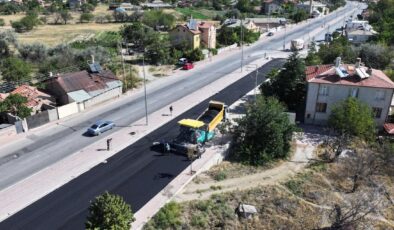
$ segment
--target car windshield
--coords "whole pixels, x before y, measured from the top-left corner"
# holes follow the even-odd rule
[[[95,124],[90,127],[93,129],[97,129],[98,125]]]

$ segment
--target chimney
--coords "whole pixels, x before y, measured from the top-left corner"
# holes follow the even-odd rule
[[[93,65],[95,62],[94,55],[91,55],[92,63]]]
[[[372,75],[372,69],[373,68],[369,67],[366,72],[367,74]]]
[[[49,77],[53,78],[51,77],[53,77],[53,73],[51,72],[49,72]]]
[[[357,68],[359,68],[361,65],[361,58],[357,58],[356,61],[357,59],[355,66]]]
[[[341,57],[337,57],[335,61],[335,67],[340,67],[341,63]]]

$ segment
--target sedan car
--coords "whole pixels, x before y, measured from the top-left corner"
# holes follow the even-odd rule
[[[272,32],[270,32],[266,35],[269,36],[273,36],[275,34]]]
[[[97,121],[97,122],[93,124],[89,129],[88,127],[87,133],[91,135],[97,136],[106,131],[111,129],[116,125],[111,121]]]

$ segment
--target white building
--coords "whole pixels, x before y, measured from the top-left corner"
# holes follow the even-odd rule
[[[314,11],[315,13],[316,11],[324,15],[329,13],[329,8],[324,4],[320,2],[314,1],[312,1],[312,8],[309,0],[304,2],[300,2],[302,3],[297,4],[297,8],[305,10],[305,11],[310,13],[312,16]]]
[[[366,103],[372,108],[377,126],[381,128],[387,120],[393,96],[394,88],[394,84],[382,71],[365,67],[361,65],[361,59],[355,64],[342,64],[340,58],[337,58],[335,65],[328,65],[308,66],[306,70],[307,90],[307,94],[305,114],[305,123],[310,124],[326,124],[330,114],[333,105],[350,97],[354,97]]]
[[[372,38],[375,34],[373,31],[357,30],[353,30],[353,31],[346,32],[346,36],[349,42],[355,44],[359,44],[367,42],[368,40]]]

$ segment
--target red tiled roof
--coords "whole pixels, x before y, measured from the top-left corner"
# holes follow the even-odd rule
[[[198,30],[193,30],[189,29],[186,25],[177,25],[177,27],[175,29],[178,27],[182,27],[182,29],[184,29],[193,34],[198,34],[202,33]]]
[[[26,104],[27,106],[32,107],[36,106],[40,103],[37,100],[37,96],[38,98],[39,94],[38,90],[34,87],[26,85],[21,85],[13,91],[12,90],[11,94],[18,94],[27,98],[28,100],[28,102]]]
[[[112,72],[107,70],[103,70],[102,72],[98,73],[90,73],[87,71],[82,71],[70,73],[62,74],[56,79],[60,86],[67,92],[71,92],[79,90],[84,90],[88,92],[99,90],[107,88],[106,82],[115,81],[119,80]]]
[[[0,93],[0,102],[4,100],[4,99],[9,95],[7,94]]]
[[[308,66],[305,71],[306,75],[306,81],[313,83],[317,83],[334,84],[341,85],[358,86],[380,88],[387,88],[394,89],[394,84],[381,70],[372,69],[372,74],[367,78],[361,79],[357,74],[355,70],[355,65],[343,64],[340,67],[346,70],[350,74],[346,77],[340,78],[336,73],[335,69],[333,65],[328,65]],[[359,68],[362,68],[366,71],[368,69],[364,66]]]
[[[389,134],[394,134],[394,123],[387,123],[383,125],[385,126],[384,127],[385,131]]]
[[[198,24],[198,27],[201,28],[211,28],[209,27],[213,26],[213,24],[206,22],[200,22],[202,23]]]

